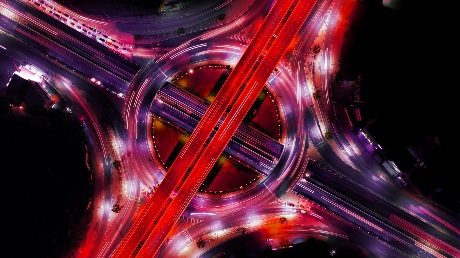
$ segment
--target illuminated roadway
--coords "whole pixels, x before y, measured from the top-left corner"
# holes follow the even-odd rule
[[[324,141],[322,138],[323,137],[320,137],[322,142],[323,142],[323,144],[321,145],[315,145],[319,148],[317,149],[323,150],[325,149],[327,145],[324,144]],[[358,171],[350,171],[350,175],[346,175],[349,176],[354,177],[353,174],[354,173]],[[310,128],[308,129],[312,129],[311,132],[316,133],[317,129],[318,128]],[[320,133],[318,134],[317,135],[317,136],[321,136],[321,133]],[[317,140],[315,139],[317,138],[313,137],[314,140]],[[313,142],[317,143],[316,141]],[[339,164],[339,162],[336,163]]]
[[[105,47],[93,40],[88,40],[88,37],[64,24],[60,21],[53,18],[20,2],[10,1],[11,2],[0,3],[0,14],[8,18],[8,23],[0,24],[4,28],[14,35],[26,44],[33,44],[36,49],[41,49],[48,59],[55,59],[74,73],[84,79],[88,80],[93,77],[101,81],[104,86],[117,93],[125,94],[129,83],[140,68],[140,66],[116,53],[110,51]]]
[[[429,208],[422,203],[411,200],[412,196],[407,196],[402,194],[397,196],[391,193],[397,190],[391,183],[379,178],[374,180],[367,172],[370,169],[375,169],[371,162],[365,162],[353,152],[347,138],[342,135],[340,130],[336,125],[332,124],[330,126],[336,137],[336,143],[343,153],[348,153],[348,157],[356,167],[355,169],[342,161],[343,157],[330,147],[323,138],[321,132],[322,128],[317,121],[315,110],[312,110],[305,113],[309,120],[306,124],[305,131],[308,130],[310,139],[315,147],[329,164],[341,172],[346,176],[362,184],[367,188],[372,190],[373,193],[377,193],[388,198],[395,198],[399,201],[397,209],[408,209],[412,212],[411,216],[416,216],[413,218],[421,217],[427,225],[421,224],[412,218],[401,214],[395,216],[391,216],[391,222],[402,228],[406,227],[407,232],[421,239],[425,239],[423,246],[424,247],[431,242],[435,243],[434,239],[429,237],[425,232],[431,232],[433,225],[437,232],[431,233],[438,238],[444,239],[443,242],[457,244],[459,243],[449,238],[445,239],[445,235],[439,235],[439,233],[448,232],[454,236],[458,236],[459,232],[454,226],[450,225],[447,219],[435,211]],[[111,245],[116,245],[119,231],[118,227],[109,227],[108,220],[109,214],[104,212],[104,218],[96,223],[105,224],[98,228],[97,235],[93,237],[99,242],[92,244],[94,258],[98,252],[98,257],[104,257],[111,251]],[[325,41],[321,54],[325,60],[323,64],[326,69],[323,69],[324,73],[321,73],[322,85],[323,89],[327,91],[328,79],[329,78],[328,69],[332,58],[328,58],[331,52],[330,41],[331,33],[328,29],[328,37]],[[302,66],[305,60],[301,60],[295,63],[297,58],[302,59],[302,54],[297,54],[300,52],[306,53],[308,50],[301,48],[294,52],[293,69],[292,73],[298,73],[298,78],[295,83],[300,85],[309,80],[303,78],[304,75]],[[321,114],[320,118],[329,123],[334,123],[333,116],[330,109],[326,109],[331,105],[327,97],[321,100],[319,113]],[[129,164],[123,163],[129,169],[123,170],[127,178],[130,178],[129,171],[134,171],[141,175],[140,171],[147,170],[142,161],[137,161],[138,163]],[[120,221],[120,225],[129,225],[130,217],[134,213],[134,209],[126,206],[122,211],[123,213],[117,221]],[[302,45],[308,48],[313,44],[308,36],[311,35],[314,37],[319,30],[308,26],[300,34],[307,34]],[[95,129],[100,140],[105,137],[100,135],[102,132],[95,119],[87,119],[92,122],[88,125],[88,132]],[[202,208],[204,210],[219,210],[223,207],[217,208],[218,204],[226,203],[224,200],[213,200],[209,205]],[[81,101],[84,95],[78,96],[74,95],[70,98],[74,103],[79,103],[82,108],[92,105],[87,101]],[[340,1],[331,1],[335,4],[330,5],[334,8],[327,12],[336,14],[340,12]],[[285,110],[293,110],[298,111],[299,107],[295,106],[296,101],[294,100],[292,105],[284,105]],[[106,147],[107,145],[106,140],[94,144],[101,144],[106,150],[103,155],[98,153],[104,157],[110,155],[107,151]],[[166,75],[161,75],[161,71],[156,71],[158,80],[164,80]],[[138,153],[144,153],[149,150],[138,144],[139,149]],[[449,247],[441,243],[443,250],[448,250],[448,252],[457,252],[454,248],[449,251]],[[307,91],[299,91],[298,93],[308,100],[309,95],[304,93]],[[89,118],[89,115],[95,111],[86,109],[85,113],[85,117]],[[331,18],[327,24],[332,27],[334,26]],[[299,149],[290,149],[293,147],[287,146],[287,151],[293,151]],[[413,229],[416,227],[421,227],[423,231],[417,231]],[[70,85],[68,85],[69,96],[72,95]],[[38,41],[42,41],[45,39],[36,38],[30,39]],[[298,142],[289,140],[292,146]],[[198,207],[197,203],[191,203],[192,207]],[[99,245],[105,245],[102,249],[97,249]],[[145,118],[140,118],[139,122],[143,123]],[[146,181],[149,179],[140,177],[140,180]],[[282,75],[277,79],[284,78],[289,78]],[[137,190],[134,185],[133,193]],[[104,176],[109,173],[103,171]],[[325,189],[318,189],[318,191],[325,191]],[[197,201],[203,199],[198,196]],[[272,187],[267,183],[269,190]],[[162,177],[154,175],[157,179]],[[288,94],[283,94],[284,99]],[[341,187],[334,187],[335,190]],[[4,25],[7,29],[9,25]],[[307,31],[312,30],[312,34]],[[177,48],[179,53],[181,48]],[[74,66],[79,66],[75,62]],[[380,211],[377,206],[376,211]],[[109,233],[104,233],[106,229]],[[48,45],[53,42],[47,42]],[[261,185],[262,189],[266,187]],[[337,201],[343,201],[338,198]],[[398,213],[397,210],[393,213]],[[320,25],[322,23],[315,23]],[[289,114],[291,112],[285,111]],[[63,92],[66,91],[62,88]]]
[[[257,96],[264,86],[266,81],[285,52],[280,49],[286,49],[289,44],[306,19],[313,4],[312,2],[303,2],[293,6],[292,14],[289,13],[287,20],[282,19],[283,27],[278,33],[274,34],[271,31],[271,36],[275,38],[260,62],[260,64],[251,76],[249,81],[240,94],[223,123],[209,144],[195,163],[193,168],[162,217],[154,228],[152,232],[145,242],[145,247],[140,249],[139,255],[142,257],[147,256],[154,256],[157,252],[169,231],[176,222],[200,186],[219,155],[220,155],[235,131],[251,107]],[[235,68],[234,72],[239,71]],[[216,98],[219,98],[219,93]]]
[[[252,169],[267,176],[276,165],[277,161],[281,154],[283,146],[280,142],[259,131],[244,122],[237,130],[227,146],[225,152],[239,161],[247,165]],[[192,132],[205,112],[208,106],[202,99],[168,82],[158,92],[152,105],[153,113],[169,122],[170,125],[190,133]],[[217,128],[221,125],[223,119],[220,119]]]
[[[418,241],[428,246],[435,244],[442,249],[445,255],[451,255],[455,257],[460,254],[460,250],[453,247],[458,244],[456,240],[438,232],[435,226],[411,212],[403,209],[390,200],[373,192],[362,185],[347,178],[339,174],[323,168],[317,162],[310,162],[307,168],[308,176],[299,181],[293,190],[316,202],[359,226],[377,238],[384,240],[389,244],[400,250],[408,255],[424,251],[414,243]],[[395,224],[391,219],[397,217],[410,222],[418,228],[430,233],[437,240],[435,241],[426,239],[416,235],[414,236],[407,234],[408,230]]]
[[[224,84],[213,102],[181,151],[176,159],[171,166],[162,182],[153,195],[147,202],[144,210],[136,220],[128,233],[117,248],[114,257],[123,257],[127,255],[131,255],[139,245],[140,241],[144,241],[153,227],[158,221],[157,217],[162,210],[166,209],[167,205],[170,200],[172,192],[176,190],[182,183],[184,177],[190,165],[199,153],[205,142],[217,124],[218,120],[228,106],[233,100],[238,92],[235,90],[241,86],[249,75],[246,71],[250,71],[255,64],[259,55],[272,37],[273,33],[280,26],[279,22],[291,6],[285,2],[281,4],[278,0],[272,9],[277,11],[270,13],[264,23],[268,26],[262,26],[258,32],[234,69]]]
[[[128,207],[125,206],[125,209],[123,209],[123,214],[125,214],[125,211],[128,210]],[[105,243],[106,246],[109,242],[106,242],[108,243]],[[104,207],[108,207],[105,205],[104,203]],[[104,249],[105,251],[108,249]],[[98,229],[101,230],[103,229]],[[102,252],[104,252],[103,250]],[[129,176],[128,177],[129,179]]]

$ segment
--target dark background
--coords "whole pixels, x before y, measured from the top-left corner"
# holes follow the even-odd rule
[[[9,101],[0,96],[0,161],[2,173],[2,186],[0,191],[3,198],[1,226],[3,238],[2,257],[65,257],[65,253],[72,253],[86,233],[91,213],[87,208],[93,193],[93,188],[90,178],[90,172],[85,165],[85,153],[81,131],[79,123],[73,117],[56,110],[39,108],[27,107],[18,112],[10,112]]]
[[[361,92],[361,99],[367,102],[361,109],[364,121],[360,126],[368,128],[372,135],[383,148],[382,155],[396,162],[409,180],[420,192],[424,196],[457,215],[460,211],[460,194],[456,181],[458,170],[456,165],[458,138],[455,133],[455,126],[457,117],[454,106],[456,99],[453,80],[454,68],[451,64],[452,49],[445,39],[448,25],[440,16],[452,15],[447,5],[442,5],[442,1],[428,4],[415,1],[400,0],[400,11],[383,7],[380,1],[367,0],[359,2],[353,15],[342,52],[341,69],[344,78],[354,79],[358,75],[362,75]],[[423,159],[425,167],[416,166],[417,161],[407,152],[407,146],[423,149],[428,155]]]

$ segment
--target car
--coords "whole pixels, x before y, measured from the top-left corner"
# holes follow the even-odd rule
[[[397,180],[401,186],[406,186],[407,184],[406,180],[401,176],[397,176],[397,178],[396,176]]]

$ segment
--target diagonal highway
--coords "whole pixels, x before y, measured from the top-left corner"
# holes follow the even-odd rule
[[[276,1],[272,10],[277,10],[270,12],[264,22],[264,26],[259,30],[236,66],[224,84],[221,89],[190,137],[153,195],[147,202],[143,211],[136,220],[127,234],[117,248],[113,257],[126,257],[130,255],[141,246],[157,222],[159,217],[160,213],[167,209],[174,194],[183,182],[184,178],[188,172],[188,168],[193,162],[201,151],[204,144],[217,124],[220,118],[227,108],[233,101],[237,95],[237,89],[241,88],[246,78],[250,75],[247,71],[251,71],[255,65],[259,55],[273,39],[273,32],[278,31],[281,27],[280,22],[288,11],[293,1]]]
[[[277,160],[281,154],[283,146],[279,141],[274,139],[246,123],[242,123],[228,144],[224,152],[245,165],[258,173],[261,173],[267,176],[277,164]],[[170,83],[166,83],[157,94],[152,106],[153,113],[161,119],[168,121],[170,126],[182,132],[192,133],[199,121],[206,111],[208,105],[200,98]],[[221,126],[224,117],[220,119],[216,128]],[[214,135],[215,129],[210,138]]]
[[[163,214],[145,243],[145,247],[140,249],[139,254],[140,257],[152,257],[156,255],[160,247],[170,230],[175,224],[203,182],[208,173],[223,150],[242,121],[273,71],[290,43],[307,18],[314,3],[313,1],[303,1],[292,5],[284,19],[281,20],[282,28],[275,33],[270,31],[270,37],[274,39],[269,43],[267,51],[262,52],[260,56],[260,60],[255,70],[250,70],[251,74],[249,78],[235,102],[232,106],[221,127],[217,130],[216,134],[195,163],[192,169],[166,211]]]
[[[164,240],[171,236],[173,228],[214,164],[219,155],[231,144],[232,138],[237,136],[244,117],[275,67],[307,17],[313,17],[309,13],[314,2],[304,1],[300,2],[275,0],[265,21],[229,77],[211,106],[199,110],[201,121],[193,124],[196,129],[154,194],[145,206],[144,210],[138,211],[134,224],[112,257],[150,257],[157,256]],[[348,220],[376,235],[378,240],[394,245],[396,249],[407,249],[407,253],[427,252],[439,257],[446,256],[458,257],[460,253],[458,246],[458,229],[422,206],[406,205],[408,202],[392,192],[398,190],[388,187],[386,182],[367,180],[365,164],[359,164],[357,158],[352,157],[357,169],[347,166],[338,158],[331,157],[325,149],[329,147],[321,134],[310,137],[313,144],[330,165],[360,184],[336,178],[321,171],[311,174],[306,182],[299,182],[294,189],[300,191],[315,190],[303,195],[310,199],[315,199],[324,206],[338,213],[344,213]],[[13,1],[0,1],[0,26],[3,34],[12,39],[29,43],[30,47],[54,57],[79,72],[92,72],[102,75],[122,92],[127,90],[126,84],[134,77],[140,67],[100,49],[103,47],[79,38],[75,31],[68,31],[66,27],[58,21],[49,21],[51,17],[44,17]],[[109,255],[116,247],[108,247],[119,240],[118,233],[111,235],[109,241],[104,229],[107,225],[103,221],[98,236],[93,238],[105,243],[103,252]],[[340,147],[346,146],[346,138],[342,137],[335,140]],[[98,244],[88,242],[94,255]],[[398,197],[398,203],[394,203],[393,197]],[[244,144],[258,145],[249,141]],[[127,232],[117,229],[121,234]],[[86,113],[94,115],[92,110]],[[370,186],[374,187],[370,193]]]

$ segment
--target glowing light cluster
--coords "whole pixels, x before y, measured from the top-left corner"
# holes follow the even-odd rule
[[[14,20],[18,19],[18,16],[14,13],[6,8],[5,4],[1,3],[0,4],[0,14],[1,14],[6,17],[12,20]]]
[[[205,43],[201,44],[200,44],[187,48],[186,48],[176,53],[169,58],[172,59],[173,59],[178,56],[191,50],[201,47],[207,46],[207,44]]]
[[[26,66],[21,66],[19,67],[19,71],[15,71],[14,74],[16,74],[22,78],[33,81],[37,82],[41,82],[43,79],[43,73],[39,71],[35,68],[34,67],[29,65],[24,65]]]

